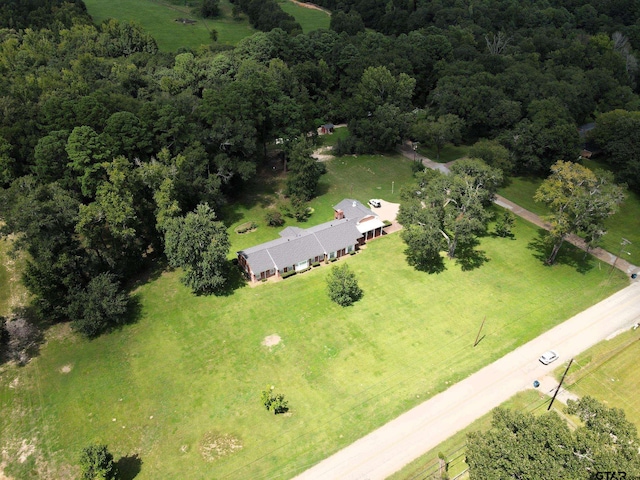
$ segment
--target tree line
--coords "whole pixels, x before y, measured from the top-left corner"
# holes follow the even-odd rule
[[[313,196],[321,170],[309,157],[308,133],[324,122],[348,122],[350,136],[338,145],[338,152],[390,151],[407,136],[435,145],[447,141],[477,142],[477,157],[507,175],[518,173],[546,175],[558,159],[574,160],[579,152],[578,124],[596,118],[598,139],[623,177],[637,171],[637,143],[626,144],[620,131],[637,136],[637,129],[622,130],[612,119],[632,125],[640,105],[634,65],[635,43],[626,15],[594,31],[572,24],[518,25],[505,37],[491,24],[465,16],[444,26],[425,22],[408,34],[391,35],[354,28],[355,34],[322,29],[305,35],[278,28],[243,39],[234,49],[210,45],[195,51],[159,52],[154,39],[134,23],[109,20],[97,25],[89,24],[81,6],[75,22],[52,22],[43,27],[34,20],[33,28],[0,29],[0,210],[3,234],[18,234],[15,247],[29,253],[24,281],[41,316],[56,321],[74,317],[80,330],[95,336],[114,318],[116,324],[127,319],[123,288],[156,257],[185,268],[185,282],[201,294],[225,287],[225,237],[219,222],[225,204],[231,202],[265,162],[270,146],[282,149],[289,174],[287,193],[303,202]],[[422,223],[436,222],[451,256],[466,243],[459,236],[476,224],[461,225],[449,210],[460,200],[452,194],[472,187],[463,171],[448,195],[432,202],[448,203],[437,219],[425,218]],[[180,238],[190,225],[205,225],[213,237],[196,252]],[[110,301],[99,302],[99,292],[109,292]],[[471,220],[472,205],[466,205],[464,220]],[[291,209],[299,213],[305,210],[298,201]],[[49,19],[61,12],[52,6]]]

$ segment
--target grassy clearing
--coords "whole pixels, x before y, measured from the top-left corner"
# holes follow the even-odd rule
[[[420,145],[418,148],[418,153],[431,159],[432,161],[440,163],[447,163],[467,156],[470,146],[466,145],[459,145],[459,146],[448,144],[441,149],[439,160],[437,157],[437,152],[436,148]]]
[[[142,464],[137,480],[156,478],[288,478],[517,347],[628,283],[617,271],[607,282],[608,271],[591,258],[579,271],[569,248],[557,267],[545,267],[537,256],[538,229],[518,220],[514,230],[516,240],[484,237],[481,246],[489,260],[481,269],[463,272],[452,261],[440,275],[428,275],[411,269],[404,260],[404,245],[396,233],[370,243],[361,253],[347,259],[366,295],[355,306],[343,309],[329,302],[325,289],[326,266],[278,282],[240,288],[227,297],[194,297],[177,281],[181,272],[167,272],[135,292],[142,312],[139,322],[90,342],[70,334],[64,325],[51,330],[39,356],[23,369],[5,368],[0,375],[0,427],[9,460],[5,472],[17,478],[32,478],[34,469],[43,477],[70,477],[80,448],[92,441],[106,442],[117,458],[139,454]],[[332,161],[322,197],[313,203],[318,217],[346,194],[335,189],[354,183],[354,197],[366,199],[371,191],[410,170],[400,159],[350,158]],[[201,454],[203,439],[230,437],[242,443],[242,449],[210,463]],[[290,400],[291,416],[276,416],[267,412],[259,402],[260,390],[272,384]],[[469,350],[482,316],[488,319],[481,349]],[[15,460],[23,440],[35,446],[35,453],[23,463]],[[260,345],[265,337],[277,333],[283,340],[271,348]],[[246,222],[251,213],[261,218],[257,209],[235,211]]]
[[[465,461],[466,447],[466,438],[468,433],[479,431],[485,431],[490,429],[492,414],[490,413],[485,415],[417,459],[387,479],[390,480],[413,480],[430,478],[439,471],[439,454],[443,453],[449,464],[447,472],[450,478],[454,478],[464,472],[468,467]],[[546,412],[546,408],[540,408],[547,405],[549,397],[534,390],[528,390],[519,393],[500,405],[501,408],[513,409],[521,411],[533,412],[535,414]],[[555,405],[553,409],[557,411]]]
[[[343,127],[339,128],[335,128],[333,134],[327,134],[320,136],[321,146],[335,146],[339,140],[344,140],[349,136],[349,132],[347,127]]]
[[[576,358],[572,367],[572,371],[566,380],[566,385],[569,390],[581,396],[589,395],[600,400],[608,406],[620,408],[624,410],[628,419],[640,429],[640,377],[637,373],[637,365],[640,354],[640,330],[632,331],[622,333],[610,340],[602,342],[580,355]]]
[[[8,255],[11,248],[11,241],[2,237],[0,244],[0,316],[4,316],[9,315],[14,308],[26,305],[27,301],[27,293],[25,289],[19,281],[20,273],[23,269],[24,261],[23,257],[15,257]]]
[[[86,0],[85,3],[89,12],[97,24],[108,18],[114,18],[121,20],[136,21],[156,39],[161,51],[175,51],[181,47],[196,49],[203,45],[211,45],[210,30],[215,29],[218,33],[218,43],[234,45],[243,38],[256,33],[243,15],[240,20],[234,20],[231,15],[231,7],[228,0],[222,0],[220,5],[222,12],[221,17],[213,20],[205,20],[194,16],[191,12],[191,8],[152,0]],[[187,18],[196,20],[196,24],[184,24],[174,21],[178,18]]]
[[[605,222],[607,233],[602,240],[602,247],[606,250],[615,254],[620,253],[622,237],[629,240],[633,243],[624,247],[624,251],[628,252],[632,255],[623,254],[624,258],[633,264],[640,265],[640,231],[638,219],[640,215],[640,196],[628,190],[627,197],[617,213]],[[542,216],[546,215],[550,212],[544,204],[533,202],[533,196],[543,179],[531,177],[513,177],[507,186],[501,188],[498,193],[526,209]],[[590,161],[584,165],[593,169],[602,167],[596,162]]]
[[[538,203],[533,200],[534,194],[544,179],[533,177],[511,177],[507,185],[500,188],[498,194],[503,196],[520,206],[538,215],[543,216],[549,214],[549,209],[542,203]]]
[[[324,11],[300,6],[288,0],[282,0],[278,2],[283,11],[293,16],[297,22],[301,25],[302,29],[305,34],[311,31],[321,29],[329,29],[330,19],[330,15]]]

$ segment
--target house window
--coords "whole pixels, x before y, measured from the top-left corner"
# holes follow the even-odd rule
[[[350,253],[354,251],[354,247],[353,245],[349,245],[347,248],[347,253]]]
[[[336,257],[336,253],[338,252],[333,251],[335,252],[330,252],[329,255],[329,259],[337,258]]]

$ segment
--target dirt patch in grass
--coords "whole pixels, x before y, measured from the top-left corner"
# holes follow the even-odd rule
[[[242,442],[237,438],[229,434],[222,434],[215,432],[208,432],[203,437],[200,443],[200,453],[205,461],[210,462],[217,460],[219,458],[229,455],[238,450],[243,448]]]
[[[24,463],[28,458],[30,456],[35,452],[35,444],[33,441],[29,442],[25,439],[23,439],[17,453],[19,462]]]
[[[69,374],[73,367],[71,364],[66,364],[68,365],[65,365],[60,368],[60,372],[64,374]]]
[[[262,345],[268,347],[272,347],[278,345],[281,341],[281,337],[276,334],[266,336],[262,342]]]

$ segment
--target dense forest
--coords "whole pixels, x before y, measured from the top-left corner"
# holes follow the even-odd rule
[[[18,234],[15,246],[29,253],[24,282],[34,296],[38,314],[53,322],[74,316],[82,331],[82,318],[94,326],[122,316],[122,286],[145,267],[146,259],[162,256],[170,227],[205,203],[217,213],[261,167],[278,138],[286,151],[294,140],[325,122],[349,122],[350,137],[337,147],[343,152],[392,151],[404,138],[428,138],[429,122],[455,126],[464,143],[484,142],[488,164],[493,146],[509,153],[494,164],[508,174],[546,175],[554,161],[579,157],[578,125],[604,119],[594,134],[623,181],[640,188],[640,105],[637,52],[640,48],[640,4],[634,1],[588,2],[581,0],[523,2],[510,0],[460,1],[321,1],[333,11],[332,28],[302,35],[294,25],[252,35],[232,49],[210,45],[195,51],[159,52],[154,39],[135,24],[110,20],[94,26],[81,1],[1,1],[2,28],[0,32],[0,211],[4,234]],[[95,335],[102,329],[87,328],[84,333]],[[248,12],[256,3],[240,2]]]

